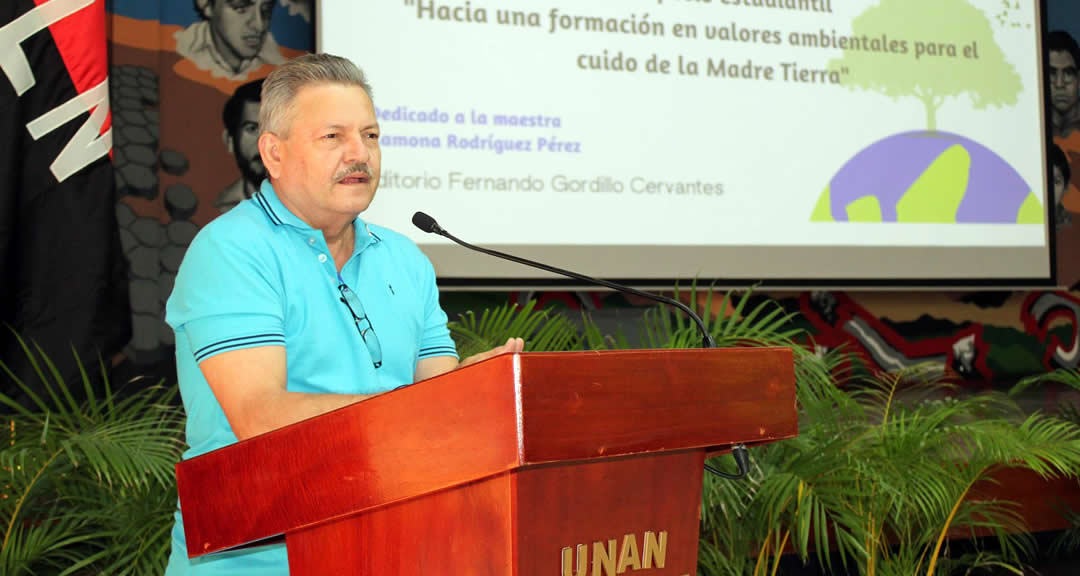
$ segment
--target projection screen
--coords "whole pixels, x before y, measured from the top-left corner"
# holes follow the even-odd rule
[[[412,227],[409,219],[419,209],[464,240],[603,278],[628,280],[639,286],[667,286],[688,280],[777,284],[1048,285],[1052,280],[1049,188],[1040,2],[987,0],[615,0],[520,2],[403,0],[383,1],[318,1],[316,14],[318,50],[352,58],[370,78],[381,133],[382,173],[378,196],[363,218],[410,236],[429,255],[444,286],[559,286],[557,276],[474,253]]]

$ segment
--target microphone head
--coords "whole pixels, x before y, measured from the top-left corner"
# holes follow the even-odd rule
[[[414,213],[412,219],[412,223],[421,230],[428,233],[436,233],[442,229],[433,218],[425,213],[419,211]]]

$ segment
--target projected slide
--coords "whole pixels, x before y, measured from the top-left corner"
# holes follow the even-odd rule
[[[452,232],[488,246],[514,247],[587,271],[620,278],[1043,278],[1049,274],[1040,14],[1037,0],[610,0],[529,2],[396,0],[320,3],[318,49],[351,57],[369,74],[382,133],[383,171],[379,194],[365,218],[409,234],[432,253],[441,274],[459,277],[541,277],[536,273],[460,256],[407,224],[413,211],[425,210]],[[898,272],[889,267],[909,260],[915,266]],[[636,247],[652,249],[644,262]]]

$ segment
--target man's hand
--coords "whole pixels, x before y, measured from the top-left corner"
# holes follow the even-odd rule
[[[524,340],[521,338],[509,338],[505,344],[494,348],[488,351],[471,356],[465,359],[460,363],[459,367],[463,367],[505,353],[519,353],[523,351],[524,347]]]

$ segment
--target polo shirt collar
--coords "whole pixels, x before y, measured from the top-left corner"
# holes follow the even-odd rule
[[[280,200],[268,179],[264,179],[259,190],[251,199],[265,214],[274,227],[284,225],[309,233],[315,229],[292,213]],[[376,243],[382,240],[371,231],[367,223],[359,215],[354,219],[355,241],[354,252],[358,253],[370,243]]]

